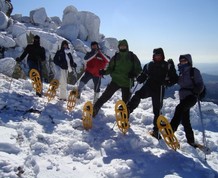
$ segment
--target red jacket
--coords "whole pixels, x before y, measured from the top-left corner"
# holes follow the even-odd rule
[[[109,60],[99,49],[97,53],[94,51],[88,52],[84,58],[85,59],[87,63],[86,62],[86,67],[85,71],[90,73],[95,77],[99,77],[102,75],[99,75],[99,71],[100,69],[104,69],[109,61]]]

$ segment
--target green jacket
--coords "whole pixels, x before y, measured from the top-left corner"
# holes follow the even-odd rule
[[[112,78],[112,82],[116,83],[118,86],[123,87],[131,87],[133,84],[133,79],[129,78],[130,73],[131,74],[134,74],[134,77],[138,76],[138,75],[142,70],[141,64],[138,58],[133,52],[127,51],[125,52],[120,52],[115,54],[110,61],[108,66],[106,70],[106,75],[110,74],[110,75]]]

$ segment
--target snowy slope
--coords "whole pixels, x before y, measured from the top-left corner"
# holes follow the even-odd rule
[[[97,178],[103,177],[112,178],[157,178],[168,177],[217,178],[218,174],[218,122],[217,118],[218,114],[218,106],[212,103],[205,102],[201,103],[203,114],[204,127],[206,131],[206,135],[207,143],[213,153],[206,156],[206,162],[204,153],[189,146],[186,141],[182,126],[180,126],[176,134],[181,145],[181,149],[176,152],[168,148],[163,141],[159,142],[148,134],[152,127],[152,121],[153,117],[151,105],[151,99],[142,100],[139,106],[132,114],[130,118],[131,123],[131,127],[127,135],[123,135],[114,124],[114,104],[120,97],[120,92],[117,92],[102,108],[96,117],[93,122],[93,129],[89,131],[83,130],[81,119],[82,112],[81,110],[85,102],[93,99],[93,91],[90,87],[86,87],[74,111],[70,112],[66,111],[66,102],[60,101],[56,98],[48,103],[45,97],[40,98],[36,97],[31,85],[30,80],[15,80],[0,73],[0,177],[14,178],[20,176],[26,178]],[[191,119],[196,138],[199,143],[202,143],[202,126],[200,120],[197,104],[191,111]],[[164,104],[163,111],[165,116],[170,119],[173,115],[175,107],[178,102],[178,97],[176,92],[176,99],[168,98],[164,100]],[[32,107],[42,113],[28,113],[22,115]],[[47,89],[49,84],[44,84],[44,93]],[[107,84],[108,80],[102,83]],[[73,86],[68,87],[70,90]]]

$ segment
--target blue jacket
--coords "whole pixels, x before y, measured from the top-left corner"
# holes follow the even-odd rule
[[[192,68],[191,64],[190,66],[188,66],[184,69],[183,73],[180,73],[178,83],[180,86],[179,95],[181,100],[190,95],[196,95],[200,94],[203,90],[204,89],[204,85],[202,77],[200,71],[198,69],[194,68],[194,76],[195,85],[193,82],[191,78],[190,72]]]

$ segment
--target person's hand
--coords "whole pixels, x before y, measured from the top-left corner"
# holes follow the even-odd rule
[[[106,73],[107,72],[103,69],[99,70],[99,72],[100,75],[105,75]]]
[[[136,81],[140,84],[142,83],[146,80],[146,76],[144,75],[139,75],[136,80],[138,80]]]
[[[20,57],[17,57],[16,60],[16,62],[19,62],[17,63],[21,62]]]
[[[135,78],[135,73],[133,72],[129,72],[128,74],[128,78]]]
[[[73,68],[76,68],[77,66],[78,65],[74,62],[73,64]]]

